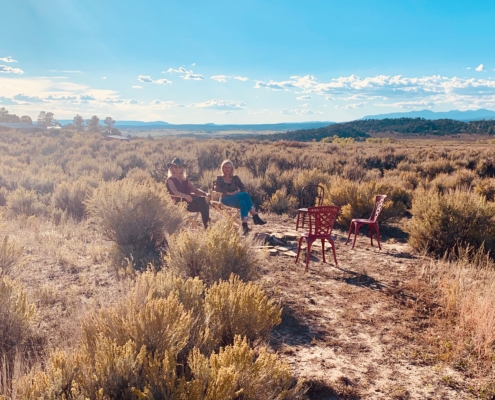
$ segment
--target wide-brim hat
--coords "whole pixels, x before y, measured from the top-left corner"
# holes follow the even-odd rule
[[[185,168],[186,166],[182,161],[182,160],[178,158],[174,158],[171,163],[167,163],[167,168],[170,168],[172,165],[181,166]]]

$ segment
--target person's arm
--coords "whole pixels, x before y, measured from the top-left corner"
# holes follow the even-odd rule
[[[208,195],[208,193],[207,193],[202,190],[195,187],[188,181],[188,186],[191,192],[191,193],[196,194],[199,196],[203,196],[207,197]]]
[[[174,196],[178,196],[185,199],[186,201],[191,202],[192,202],[192,198],[191,196],[178,191],[172,179],[168,179],[167,182],[167,186]]]
[[[235,177],[237,188],[238,186],[239,191],[243,192],[247,191],[246,190],[245,186],[237,175]]]

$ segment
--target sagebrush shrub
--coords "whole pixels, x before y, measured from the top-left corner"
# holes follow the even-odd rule
[[[262,206],[264,210],[278,214],[286,213],[291,215],[295,213],[298,205],[299,201],[295,196],[288,195],[286,186],[276,191],[269,199],[264,202]]]
[[[32,372],[16,382],[17,393],[24,399],[54,398],[79,399],[223,399],[304,399],[302,387],[291,375],[289,366],[263,347],[253,350],[251,343],[266,335],[274,324],[279,322],[281,309],[268,300],[260,288],[252,284],[245,284],[236,277],[207,289],[199,279],[182,280],[167,272],[154,273],[148,270],[137,278],[136,285],[125,298],[115,306],[87,316],[82,322],[83,334],[77,350],[70,354],[60,351],[53,352],[43,370]],[[201,335],[191,335],[192,326],[199,326]],[[195,341],[209,336],[215,343],[206,345],[204,340]],[[225,303],[233,303],[227,311]],[[249,321],[243,321],[249,312]],[[194,308],[204,308],[200,313]],[[238,325],[232,326],[231,318]],[[231,337],[225,344],[221,341]]]
[[[52,203],[53,207],[67,213],[71,217],[77,220],[81,220],[86,216],[85,201],[91,194],[94,188],[86,179],[80,179],[74,182],[62,182],[55,190],[52,197]]]
[[[23,188],[18,188],[8,194],[7,201],[7,208],[12,215],[16,216],[23,215],[27,216],[38,215],[42,214],[45,210],[45,206],[40,202],[37,195],[35,191],[31,190],[27,190]]]
[[[418,250],[424,250],[433,255],[442,256],[447,253],[455,255],[458,248],[467,246],[478,248],[484,245],[487,251],[493,251],[495,246],[495,208],[493,204],[487,202],[485,198],[473,193],[459,190],[451,191],[445,194],[441,194],[434,190],[427,191],[423,190],[417,190],[414,195],[411,212],[413,216],[407,227],[409,235],[409,245]]]
[[[183,223],[184,217],[179,208],[173,204],[169,196],[161,186],[150,179],[142,183],[137,183],[131,179],[123,179],[125,180],[106,183],[97,188],[86,202],[87,211],[91,217],[95,227],[109,240],[115,243],[115,252],[119,262],[125,258],[132,259],[136,268],[141,268],[148,262],[157,261],[161,251],[166,242],[166,235],[177,231]]]
[[[239,230],[231,220],[221,220],[204,232],[189,231],[185,230],[168,238],[168,250],[165,260],[168,267],[182,276],[199,278],[210,284],[221,279],[227,280],[233,272],[244,280],[252,279],[256,273],[260,255],[252,247],[252,241],[248,238],[244,238],[240,235]]]

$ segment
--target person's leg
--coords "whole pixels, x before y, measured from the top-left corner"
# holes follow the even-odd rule
[[[209,220],[209,207],[204,197],[193,197],[193,201],[187,205],[187,210],[193,212],[197,212],[199,211],[201,213],[202,219],[205,229],[207,228]]]
[[[241,214],[241,218],[243,221],[247,221],[249,211],[249,207],[248,207],[251,203],[250,204],[246,203],[246,199],[242,192],[229,196],[223,196],[222,199],[222,203],[230,207],[232,207],[240,209]]]

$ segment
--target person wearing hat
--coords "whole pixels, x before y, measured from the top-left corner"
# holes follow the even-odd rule
[[[187,210],[193,212],[200,212],[205,229],[208,227],[209,219],[209,205],[206,200],[209,195],[205,192],[193,186],[186,177],[185,170],[185,166],[179,158],[174,158],[171,163],[167,163],[168,173],[168,177],[166,182],[169,193],[180,198],[175,201],[187,201]]]

